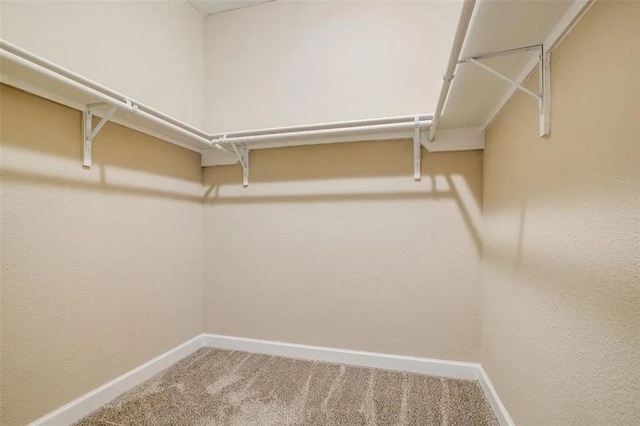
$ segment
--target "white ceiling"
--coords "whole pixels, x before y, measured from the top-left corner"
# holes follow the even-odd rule
[[[203,14],[208,15],[224,12],[230,10],[242,8],[268,2],[274,0],[245,1],[243,0],[189,0],[192,5]]]

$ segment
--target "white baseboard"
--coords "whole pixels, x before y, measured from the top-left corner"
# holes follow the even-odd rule
[[[153,359],[31,423],[30,426],[67,426],[87,415],[122,394],[202,347],[212,347],[286,357],[400,371],[471,380],[478,380],[501,426],[514,426],[513,422],[499,398],[485,371],[480,364],[474,363],[424,358],[323,347],[211,334],[202,334]]]
[[[479,371],[478,380],[488,401],[489,402],[498,421],[501,426],[515,426],[515,424],[504,406],[483,367],[479,364]]]
[[[302,359],[337,363],[425,374],[464,379],[474,380],[478,378],[479,364],[473,363],[424,358],[332,348],[254,339],[210,334],[204,334],[204,345],[223,349],[238,350],[248,352]]]
[[[200,335],[178,346],[126,373],[90,392],[31,423],[30,426],[67,426],[84,417],[105,404],[183,358],[194,352],[203,346],[203,336]]]

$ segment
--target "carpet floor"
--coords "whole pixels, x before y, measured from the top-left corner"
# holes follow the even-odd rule
[[[277,425],[451,425],[498,426],[497,421],[477,382],[368,368],[293,359],[210,348],[202,348],[77,422],[76,426],[99,425]]]

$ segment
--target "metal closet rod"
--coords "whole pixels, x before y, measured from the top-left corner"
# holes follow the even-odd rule
[[[0,56],[27,68],[72,87],[98,99],[103,102],[146,119],[190,138],[209,148],[213,147],[228,152],[230,151],[218,146],[202,134],[207,134],[201,131],[194,132],[188,125],[150,108],[129,99],[123,95],[76,74],[0,39]]]
[[[441,117],[446,99],[448,95],[455,71],[468,30],[475,6],[477,0],[464,0],[460,17],[457,28],[451,53],[449,59],[446,71],[443,77],[444,80],[434,115],[433,121],[428,134],[427,139],[430,143],[435,140],[435,133],[438,127]]]
[[[410,116],[412,121],[408,122],[385,123],[365,125],[355,125],[344,127],[323,128],[311,130],[295,131],[276,133],[242,136],[228,136],[231,134],[222,135],[215,141],[221,145],[229,144],[261,142],[272,140],[280,140],[285,139],[342,135],[356,133],[371,133],[382,130],[391,131],[412,130],[416,128],[415,116]],[[431,126],[432,120],[426,119],[418,122],[417,128],[427,128]],[[374,119],[370,120],[363,120],[359,122],[349,122],[352,123],[360,123],[382,121],[389,119]],[[333,124],[329,123],[326,126]]]
[[[9,42],[0,39],[0,49],[4,50],[17,56],[39,65],[44,68],[55,72],[69,79],[107,95],[117,99],[125,99],[126,96],[87,78],[82,76],[17,46]],[[203,137],[208,137],[207,133],[197,128],[142,103],[136,101],[135,103],[138,107],[138,111],[144,111],[148,113],[171,123],[178,127],[182,128]]]
[[[397,123],[409,121],[413,122],[416,116],[421,120],[431,120],[434,114],[416,114],[414,115],[409,115],[380,118],[345,121],[323,123],[307,125],[301,125],[241,131],[236,131],[224,133],[222,132],[212,134],[211,137],[217,139],[225,136],[231,137],[262,135],[278,133],[283,133],[337,128],[354,127],[368,125]]]

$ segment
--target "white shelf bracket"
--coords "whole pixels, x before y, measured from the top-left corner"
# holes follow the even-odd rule
[[[550,102],[551,98],[550,77],[550,57],[549,53],[545,53],[542,45],[535,45],[486,54],[468,58],[459,61],[459,63],[470,63],[490,73],[508,83],[524,93],[536,99],[538,103],[539,123],[539,133],[540,137],[548,137],[550,130]],[[524,52],[532,50],[537,50],[538,60],[539,93],[535,93],[527,88],[522,84],[508,77],[485,64],[479,61],[479,59]]]
[[[118,108],[117,106],[111,107],[95,127],[93,127],[93,114],[90,107],[103,104],[91,104],[86,106],[85,110],[83,112],[83,167],[90,168],[92,164],[92,147],[94,138],[111,118]]]
[[[243,170],[243,187],[247,187],[249,183],[249,150],[248,146],[244,143],[239,149],[233,142],[231,145],[234,152]],[[221,143],[226,139],[226,135],[221,136]]]
[[[416,116],[414,120],[415,126],[414,130],[413,145],[414,167],[414,181],[421,181],[421,139],[420,118]]]
[[[539,129],[540,137],[548,137],[550,132],[551,105],[550,58],[550,54],[544,52],[541,47],[539,54],[539,79],[540,97],[538,102],[539,104]]]
[[[241,149],[241,153],[243,161],[244,166],[243,169],[243,187],[247,187],[249,183],[249,149],[245,144]]]
[[[485,70],[499,78],[507,82],[516,87],[516,88],[538,100],[542,97],[521,84],[497,71],[474,58],[469,58],[468,62],[473,64]]]

